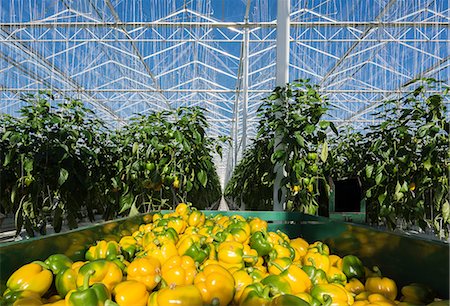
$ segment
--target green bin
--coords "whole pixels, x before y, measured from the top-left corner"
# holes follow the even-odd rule
[[[366,226],[332,220],[323,217],[313,216],[295,212],[251,211],[230,212],[204,211],[205,215],[214,215],[219,214],[228,215],[237,214],[247,217],[254,216],[268,221],[270,230],[281,230],[287,233],[291,238],[302,237],[311,243],[317,240],[322,240],[330,246],[331,252],[343,256],[349,254],[354,254],[360,257],[364,264],[369,267],[378,266],[384,275],[394,279],[400,288],[404,285],[415,282],[427,284],[437,291],[439,297],[447,299],[449,295],[449,245],[441,241],[426,239],[377,230]],[[101,223],[60,234],[56,234],[15,242],[0,244],[0,269],[1,285],[3,290],[9,275],[21,266],[35,260],[44,260],[50,255],[56,253],[63,253],[75,260],[81,260],[88,246],[98,240],[105,238],[115,238],[128,234],[137,229],[138,225],[142,223],[143,215]]]

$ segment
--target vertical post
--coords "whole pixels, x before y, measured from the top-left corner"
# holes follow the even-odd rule
[[[277,50],[276,57],[276,86],[285,87],[289,80],[289,49],[290,44],[289,40],[290,36],[290,0],[277,0],[277,31],[276,50]],[[277,163],[274,168],[275,176],[273,195],[274,204],[273,209],[275,211],[279,211],[284,210],[285,206],[286,192],[286,188],[282,186],[281,182],[284,175],[283,163]],[[275,151],[285,148],[281,141],[281,136],[276,131],[275,136],[274,151]],[[287,102],[280,99],[276,102],[281,104]]]
[[[243,92],[243,100],[242,121],[242,154],[246,148],[247,134],[247,122],[248,100],[248,89],[249,67],[249,30],[247,26],[244,30],[244,34],[243,39],[244,37],[243,54],[243,78],[242,82]],[[246,18],[245,23],[248,23],[248,18]]]

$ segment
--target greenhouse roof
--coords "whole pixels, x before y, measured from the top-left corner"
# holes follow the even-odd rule
[[[273,0],[158,0],[0,0],[0,112],[14,114],[21,106],[20,95],[50,88],[61,96],[80,98],[93,108],[103,119],[109,119],[112,125],[124,123],[134,114],[192,105],[202,106],[207,109],[212,135],[229,135],[239,144],[242,137],[249,138],[254,136],[257,122],[256,111],[262,100],[275,86],[277,1]],[[431,77],[449,82],[449,1],[435,0],[304,0],[291,2],[291,13],[289,79],[311,79],[329,99],[333,108],[327,116],[338,125],[351,124],[359,128],[373,121],[372,110],[383,100],[398,95],[407,90],[403,85],[417,77]],[[243,72],[248,62],[248,80]]]

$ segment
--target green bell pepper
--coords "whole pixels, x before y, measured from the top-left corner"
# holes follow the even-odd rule
[[[321,269],[318,269],[313,266],[308,266],[304,265],[306,266],[302,266],[302,270],[306,272],[306,273],[310,279],[313,285],[323,284],[328,283],[326,272]]]
[[[106,287],[106,286],[100,283],[96,283],[89,287],[89,280],[91,276],[94,272],[86,273],[84,277],[83,285],[76,290],[70,292],[67,300],[67,306],[95,305],[96,306],[104,306],[106,301],[111,298],[110,293]]]
[[[70,290],[75,290],[77,287],[76,283],[77,279],[77,274],[73,269],[69,268],[59,272],[56,276],[55,282],[55,286],[57,291],[60,296],[64,298]]]
[[[250,246],[251,248],[256,250],[259,256],[264,256],[269,254],[273,247],[269,241],[266,233],[262,231],[258,231],[254,233],[253,233],[250,238]]]
[[[210,246],[208,244],[199,242],[201,243],[194,242],[184,253],[183,255],[186,255],[191,257],[196,262],[201,263],[209,257],[210,250]]]
[[[71,267],[73,263],[73,262],[70,258],[63,254],[54,254],[50,256],[44,261],[44,262],[55,275],[57,274],[62,270],[64,270]]]
[[[357,257],[353,255],[348,255],[343,257],[342,262],[342,270],[347,277],[348,279],[355,278],[362,280],[364,279],[365,273],[364,267],[360,259]]]
[[[269,275],[262,280],[261,283],[262,284],[266,286],[270,287],[270,293],[273,297],[279,294],[290,294],[292,291],[290,284],[284,279],[278,275]]]
[[[311,305],[300,298],[294,295],[288,294],[284,294],[286,295],[281,295],[274,298],[271,302],[270,306],[308,306]]]
[[[230,233],[229,231],[225,229],[225,230],[218,232],[214,235],[214,240],[220,243],[224,242],[226,239],[228,235],[229,237]]]
[[[179,238],[178,234],[174,228],[170,227],[169,227],[164,230],[164,231],[156,233],[155,235],[156,237],[154,242],[155,244],[159,244],[159,241],[165,240],[169,240],[176,244],[179,239]]]
[[[270,287],[264,285],[260,283],[254,283],[247,286],[242,293],[239,303],[239,306],[270,306],[272,299],[269,295],[270,293]]]

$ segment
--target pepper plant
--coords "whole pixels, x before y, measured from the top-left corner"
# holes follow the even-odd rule
[[[105,207],[103,200],[105,178],[109,177],[111,159],[105,141],[104,127],[102,122],[93,118],[93,113],[77,100],[66,100],[57,104],[57,109],[52,106],[55,102],[52,93],[42,92],[35,96],[28,95],[23,99],[28,104],[21,108],[19,118],[3,117],[2,122],[3,129],[0,136],[2,150],[0,176],[2,208],[7,212],[15,211],[16,226],[19,233],[23,225],[30,235],[34,235],[34,231],[45,233],[47,221],[51,220],[56,231],[60,230],[64,218],[70,227],[76,227],[78,218],[87,216],[90,220],[94,220],[94,213],[102,212]]]
[[[402,98],[385,101],[381,106],[377,114],[378,123],[368,127],[362,132],[341,134],[332,151],[329,170],[337,178],[345,178],[356,175],[361,178],[366,200],[369,220],[374,224],[385,223],[393,229],[401,222],[418,225],[422,228],[433,227],[440,236],[448,234],[450,215],[448,174],[450,169],[449,160],[449,123],[444,99],[448,90],[440,87],[438,82],[432,79],[413,80],[411,84],[417,84],[417,88]],[[441,93],[430,93],[430,89],[437,90],[442,89]]]
[[[117,132],[115,136],[118,160],[115,165],[117,175],[112,178],[113,189],[119,193],[117,207],[119,213],[145,211],[173,207],[181,201],[190,201],[199,208],[204,208],[220,198],[221,194],[219,179],[216,173],[211,154],[215,149],[220,153],[221,147],[219,143],[206,135],[208,126],[203,109],[196,107],[190,108],[182,107],[178,109],[152,113],[135,117],[122,131]]]
[[[322,119],[328,108],[328,104],[325,98],[319,94],[317,86],[312,85],[306,80],[300,80],[283,87],[277,87],[271,95],[265,99],[259,110],[260,118],[257,136],[250,148],[245,152],[242,160],[236,169],[226,189],[226,195],[236,199],[240,199],[252,209],[268,209],[267,205],[273,201],[274,164],[279,163],[283,164],[284,174],[281,185],[288,188],[287,208],[312,213],[316,213],[318,207],[319,183],[324,185],[326,191],[328,185],[324,175],[324,165],[328,158],[328,150],[327,133],[328,129],[337,132],[332,122]],[[283,144],[282,149],[274,150],[275,138]],[[258,202],[265,204],[262,208]]]

